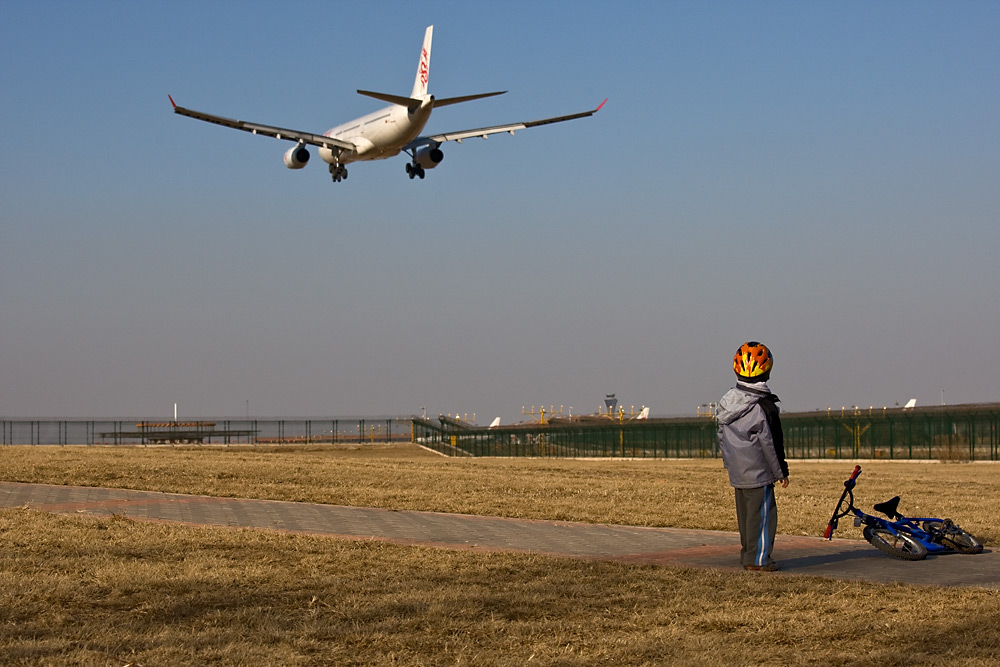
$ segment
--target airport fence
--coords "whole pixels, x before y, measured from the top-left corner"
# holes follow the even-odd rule
[[[1000,404],[904,409],[847,410],[809,413],[791,413],[782,415],[786,457],[792,459],[882,459],[891,460],[1000,461]],[[677,458],[714,458],[719,456],[715,422],[712,417],[679,419],[655,419],[624,421],[590,418],[494,428],[477,427],[445,418],[439,420],[413,419],[414,437],[418,443],[445,454],[455,456]]]
[[[167,422],[139,419],[0,419],[0,445],[137,445],[191,443],[214,444],[305,444],[410,441],[451,456],[557,457],[580,458],[714,458],[719,456],[715,422],[711,417],[620,421],[596,417],[492,428],[480,427],[446,417],[432,420],[409,416],[387,417],[345,417],[290,419],[222,419],[182,422]],[[791,459],[878,459],[897,460],[1000,461],[1000,403],[911,409],[871,409],[782,414],[786,456]]]
[[[183,422],[142,419],[0,419],[0,442],[4,445],[128,445],[200,443],[205,444],[278,444],[359,443],[412,440],[411,416],[390,417],[357,417],[290,419],[213,419]]]

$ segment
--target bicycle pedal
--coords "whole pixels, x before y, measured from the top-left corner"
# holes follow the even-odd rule
[[[859,517],[855,517],[854,520],[854,525],[855,527],[859,527],[863,525],[863,520]]]

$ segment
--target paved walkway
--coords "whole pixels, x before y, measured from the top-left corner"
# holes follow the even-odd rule
[[[381,540],[398,544],[485,551],[506,551],[632,563],[739,570],[739,539],[736,533],[666,528],[651,528],[552,521],[528,520],[273,501],[225,498],[127,490],[0,482],[0,507],[29,507],[42,511],[100,516],[123,515],[137,520],[166,521],[200,525],[275,530],[359,540]],[[929,556],[925,561],[907,562],[886,556],[861,540],[778,535],[774,556],[783,565],[781,575],[794,574],[833,578],[1000,589],[1000,551],[989,549],[978,555],[945,554]],[[857,530],[850,525],[842,525],[841,531]]]

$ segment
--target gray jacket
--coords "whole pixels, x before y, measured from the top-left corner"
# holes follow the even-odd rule
[[[724,464],[728,471],[731,485],[736,488],[756,488],[766,486],[788,477],[788,470],[784,455],[783,434],[776,404],[778,397],[771,393],[766,383],[746,383],[738,381],[737,386],[726,393],[719,403],[717,418],[718,440]]]

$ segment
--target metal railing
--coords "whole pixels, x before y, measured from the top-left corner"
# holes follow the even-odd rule
[[[293,444],[378,442],[411,440],[411,416],[393,417],[350,417],[306,419],[234,419],[224,418],[181,423],[175,428],[168,422],[145,419],[6,419],[0,419],[0,445],[56,445],[147,444],[194,442],[209,444]]]

